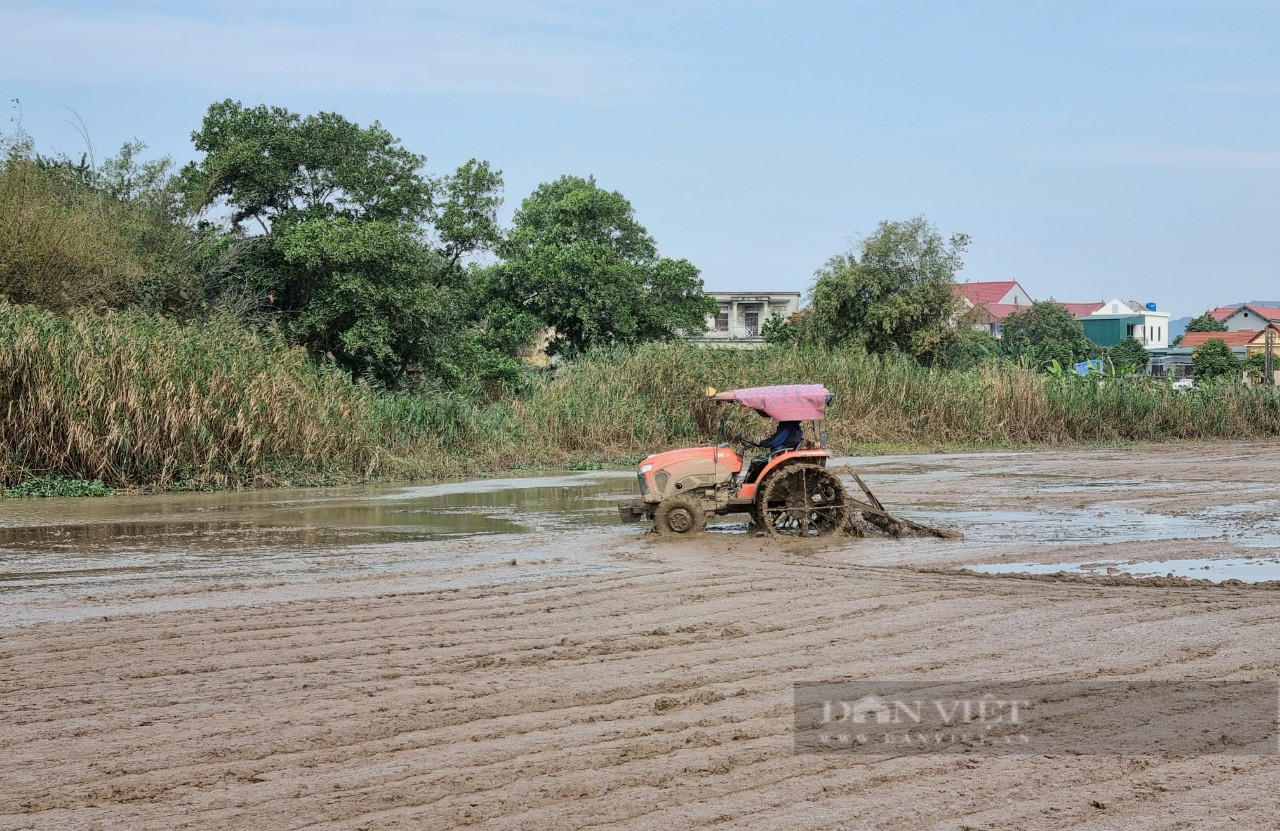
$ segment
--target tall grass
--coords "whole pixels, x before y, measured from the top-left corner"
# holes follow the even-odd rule
[[[434,477],[530,465],[613,459],[714,439],[715,416],[706,405],[705,390],[785,383],[823,383],[837,395],[825,426],[837,451],[869,443],[988,446],[1270,436],[1280,435],[1280,397],[1270,390],[1227,384],[1184,392],[1145,378],[1090,380],[1046,377],[1016,366],[994,364],[964,372],[927,369],[908,361],[845,352],[773,349],[746,352],[671,345],[594,353],[494,404],[457,394],[390,395],[351,382],[346,374],[320,367],[270,334],[253,334],[221,320],[181,324],[136,313],[62,315],[29,307],[0,304],[0,486],[39,476],[102,481],[110,486],[185,487],[340,482],[376,477]],[[750,435],[768,427],[739,410],[732,429]]]
[[[317,370],[301,350],[288,348],[269,336],[254,335],[220,320],[182,325],[135,313],[97,316],[82,312],[67,317],[29,307],[0,306],[0,476],[8,483],[36,474],[101,480],[111,485],[190,485],[271,484],[286,480],[316,481],[435,472],[441,455],[431,432],[413,430],[426,416],[380,400],[336,371]]]
[[[720,389],[788,383],[822,383],[837,395],[825,425],[831,444],[848,450],[867,443],[988,446],[1280,436],[1280,396],[1271,390],[1227,384],[1183,391],[1144,376],[1091,380],[1075,376],[1049,377],[1009,363],[993,363],[968,371],[928,369],[908,360],[837,351],[779,348],[754,351],[715,350],[683,345],[669,345],[590,355],[513,405],[519,427],[545,437],[549,446],[573,452],[626,455],[711,437],[710,422],[700,404],[707,385]],[[764,429],[737,413],[734,429]]]

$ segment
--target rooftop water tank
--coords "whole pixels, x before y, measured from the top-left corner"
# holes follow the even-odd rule
[[[1145,308],[1149,311],[1153,312],[1157,311],[1157,304],[1153,302],[1149,302],[1145,304]]]

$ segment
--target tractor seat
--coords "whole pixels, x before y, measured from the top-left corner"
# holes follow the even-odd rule
[[[769,454],[758,456],[752,459],[747,470],[746,476],[743,480],[743,484],[753,483],[757,480],[760,474],[770,461],[780,455],[800,449],[805,445],[802,443],[792,447],[787,447]]]

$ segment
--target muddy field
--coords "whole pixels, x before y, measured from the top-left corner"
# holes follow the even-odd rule
[[[976,752],[796,754],[793,742],[793,683],[843,679],[1042,679],[1150,684],[1164,680],[1261,681],[1280,671],[1280,539],[1280,445],[1214,444],[1124,450],[901,457],[855,461],[885,504],[917,520],[960,528],[964,541],[875,539],[780,545],[727,521],[699,540],[671,542],[613,523],[608,502],[629,493],[631,474],[580,474],[519,482],[380,491],[175,497],[90,503],[0,504],[0,829],[540,829],[616,827],[634,829],[1280,829],[1280,757],[1276,753],[995,755]]]

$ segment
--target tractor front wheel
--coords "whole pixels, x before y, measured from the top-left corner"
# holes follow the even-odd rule
[[[656,531],[661,535],[686,535],[704,531],[706,524],[705,513],[695,500],[687,497],[676,497],[662,501],[654,514]]]

